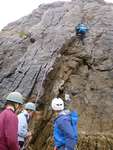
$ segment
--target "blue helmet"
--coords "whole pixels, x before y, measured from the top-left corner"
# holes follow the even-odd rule
[[[20,93],[15,91],[16,92],[13,92],[9,93],[7,97],[6,98],[7,101],[15,102],[16,103],[23,104],[24,100],[24,98]]]
[[[30,102],[29,102],[25,104],[24,107],[25,109],[29,110],[36,111],[36,105],[34,103]]]

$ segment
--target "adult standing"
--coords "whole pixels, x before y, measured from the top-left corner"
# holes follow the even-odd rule
[[[6,103],[5,108],[0,114],[0,150],[19,150],[18,139],[18,120],[17,116],[15,112],[21,107],[19,106],[23,104],[23,96],[18,92],[11,92],[11,94],[10,92],[6,98]]]
[[[65,111],[64,106],[64,101],[60,98],[54,98],[52,101],[51,105],[53,110],[56,113],[56,117],[54,121],[54,133],[53,131],[54,139],[54,146],[55,144],[54,150],[74,150],[77,143],[78,137],[77,128],[78,116],[76,111],[72,111],[71,113],[71,111],[67,109]]]
[[[18,115],[18,139],[20,147],[20,148],[24,148],[24,150],[27,144],[28,144],[30,139],[31,139],[32,134],[30,130],[29,132],[28,126],[29,120],[32,119],[33,113],[34,112],[36,111],[36,107],[34,103],[30,102],[29,102],[25,104],[24,107],[23,111]]]

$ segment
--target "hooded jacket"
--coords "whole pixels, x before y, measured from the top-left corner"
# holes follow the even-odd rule
[[[62,146],[64,146],[66,150],[74,150],[74,148],[77,143],[78,134],[77,131],[77,126],[78,116],[76,112],[74,112],[75,116],[74,126],[72,125],[71,114],[72,112],[68,111],[70,110],[65,110],[61,112],[60,112],[57,118],[55,119],[54,124],[54,138],[55,146],[58,148]]]
[[[18,133],[18,120],[16,115],[13,110],[7,108],[1,112],[0,115],[0,150],[19,150],[18,143],[18,139],[17,141],[18,136],[17,131]]]

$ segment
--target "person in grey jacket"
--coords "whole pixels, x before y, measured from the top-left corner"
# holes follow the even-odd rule
[[[26,139],[27,138],[32,135],[31,134],[31,133],[28,129],[28,123],[30,118],[32,118],[33,112],[36,111],[36,107],[34,103],[30,102],[29,102],[25,104],[24,107],[23,111],[18,115],[18,138],[20,149],[23,147]]]

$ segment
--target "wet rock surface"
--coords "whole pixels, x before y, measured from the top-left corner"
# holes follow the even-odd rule
[[[33,140],[31,142],[31,146],[33,150],[53,150],[52,131],[52,115],[50,108],[51,99],[56,96],[64,97],[65,93],[69,93],[73,100],[71,108],[76,108],[79,114],[79,125],[78,123],[79,135],[78,150],[113,150],[113,74],[113,8],[113,4],[107,4],[101,0],[74,0],[71,2],[58,2],[46,5],[41,5],[28,16],[22,18],[13,23],[10,24],[3,29],[0,33],[0,96],[2,97],[11,91],[18,90],[24,95],[27,101],[30,100],[34,101],[37,100],[41,104],[31,126],[34,130]],[[75,35],[75,26],[82,21],[87,24],[89,28],[89,32],[86,37],[84,47]]]

